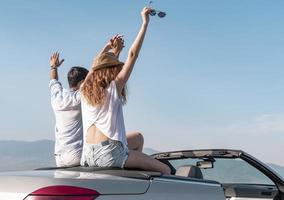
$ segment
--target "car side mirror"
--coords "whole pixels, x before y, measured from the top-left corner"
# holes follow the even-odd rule
[[[198,161],[196,164],[196,166],[200,168],[201,169],[210,169],[214,167],[214,165],[212,161]]]

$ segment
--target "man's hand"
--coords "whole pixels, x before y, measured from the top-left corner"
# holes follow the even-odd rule
[[[56,53],[53,53],[50,59],[50,67],[51,65],[50,78],[51,80],[54,79],[58,80],[58,76],[57,69],[64,61],[64,60],[63,58],[60,62],[59,59],[59,52],[54,52]]]
[[[50,59],[50,64],[51,68],[58,68],[64,61],[64,60],[63,58],[60,62],[59,59],[59,52],[54,52],[56,53],[53,53]]]

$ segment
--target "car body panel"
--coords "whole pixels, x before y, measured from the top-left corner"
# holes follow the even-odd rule
[[[137,195],[111,195],[105,196],[103,195],[96,199],[101,200],[128,200],[132,199],[139,200],[144,200],[148,199],[155,200],[171,200],[175,199],[184,200],[225,200],[224,192],[218,183],[207,182],[205,181],[183,180],[173,179],[170,177],[161,177],[159,178],[155,178],[151,180],[151,184],[147,192],[143,194]]]
[[[272,199],[277,195],[284,199],[282,189],[284,184],[280,176],[260,161],[246,153],[239,150],[217,149],[193,150],[167,152],[151,155],[155,158],[161,161],[169,161],[177,159],[192,158],[204,159],[209,161],[215,158],[237,159],[241,158],[248,163],[271,179],[275,185],[253,185],[230,184],[226,186],[213,180],[207,180],[197,177],[193,178],[188,176],[164,175],[159,172],[150,172],[138,170],[131,170],[107,168],[85,167],[47,168],[37,170],[13,172],[4,172],[0,173],[0,199],[19,200],[24,198],[35,191],[50,186],[73,186],[88,189],[95,190],[100,193],[98,200],[118,200],[122,199],[126,200],[130,199],[143,200],[147,199],[158,200],[176,199],[199,200],[225,200],[226,198],[230,200],[246,200],[251,193],[250,200],[265,200]],[[261,195],[253,195],[253,190]]]
[[[83,188],[93,189],[103,194],[96,199],[133,199],[135,196],[135,199],[171,199],[175,196],[181,199],[195,199],[205,195],[205,194],[210,195],[210,199],[215,199],[224,200],[224,193],[219,183],[214,181],[200,180],[183,177],[167,176],[157,176],[155,172],[153,176],[146,179],[121,177],[107,174],[107,170],[102,174],[96,174],[96,172],[82,172],[58,170],[44,171],[46,170],[36,170],[32,171],[12,172],[0,173],[1,178],[0,185],[0,199],[4,199],[9,197],[9,199],[22,199],[34,191],[44,187],[55,185],[62,185],[75,186]],[[125,170],[117,170],[121,172]],[[145,175],[152,175],[149,173]]]
[[[26,175],[25,172],[8,173],[3,176],[0,172],[1,179],[0,183],[0,187],[2,191],[11,192],[15,192],[24,193],[27,191],[31,192],[43,187],[55,185],[64,185],[75,186],[97,190],[102,194],[138,194],[145,193],[149,186],[150,182],[149,180],[145,180],[129,178],[114,176],[106,174],[96,174],[88,172],[84,172],[46,171],[28,171]],[[14,187],[15,183],[18,183],[16,188]]]
[[[168,199],[190,199],[195,200],[199,199],[202,200],[206,199],[215,200],[221,200],[225,199],[224,192],[220,184],[216,182],[215,183],[211,182],[201,181],[189,181],[180,179],[176,179],[166,178],[160,177],[162,178],[155,178],[152,182],[150,187],[147,193],[150,194],[157,194],[157,199],[161,199],[162,200],[163,198],[158,198],[163,192],[164,194],[164,198]],[[166,190],[164,189],[167,188]]]

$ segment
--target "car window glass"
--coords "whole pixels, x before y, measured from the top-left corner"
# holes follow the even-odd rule
[[[214,180],[223,183],[232,183],[253,184],[257,184],[274,185],[274,183],[265,175],[257,169],[241,159],[237,158],[238,159],[215,159],[214,167],[210,169],[201,169],[204,179]],[[185,159],[181,160],[174,160],[170,161],[173,166],[177,169],[180,165],[196,165],[196,161],[202,161],[199,159]]]

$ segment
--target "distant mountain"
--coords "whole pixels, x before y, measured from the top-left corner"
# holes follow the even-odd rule
[[[15,170],[22,170],[39,168],[44,167],[48,167],[55,166],[54,151],[54,141],[48,140],[40,140],[31,142],[19,141],[0,141],[0,171]],[[272,168],[284,177],[284,167],[279,165],[271,164],[267,164]],[[149,155],[154,154],[160,152],[156,150],[151,148],[143,148],[143,152]]]
[[[156,150],[151,148],[144,148],[143,150],[143,154],[144,153],[148,155],[150,155],[155,154],[160,152]]]
[[[14,141],[0,141],[0,171],[13,170],[22,170],[40,168],[40,167],[55,166],[54,153],[54,141],[48,140],[42,140],[30,142],[20,141]]]
[[[0,171],[15,170],[21,170],[34,169],[44,167],[48,167],[55,166],[54,151],[54,141],[48,140],[40,140],[31,142],[21,141],[16,141],[13,140],[9,141],[0,141]],[[159,152],[155,150],[150,148],[143,148],[143,152],[149,155]]]

